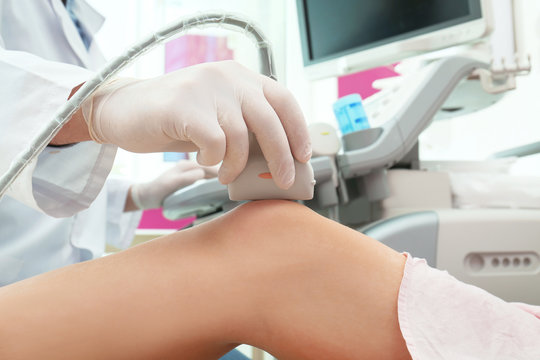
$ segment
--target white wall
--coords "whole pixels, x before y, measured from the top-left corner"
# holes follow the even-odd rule
[[[481,160],[495,152],[533,142],[540,141],[540,103],[539,99],[540,89],[540,31],[539,27],[540,9],[540,1],[527,1],[527,5],[520,24],[523,27],[527,49],[531,55],[532,63],[532,70],[530,74],[517,79],[517,88],[507,93],[501,101],[482,111],[446,121],[435,122],[421,137],[421,154],[423,159],[464,159]]]
[[[326,122],[334,124],[332,105],[337,98],[337,82],[335,78],[314,82],[308,81],[304,73],[300,47],[295,0],[230,0],[226,1],[214,0],[92,0],[90,2],[109,17],[98,37],[104,51],[108,58],[117,55],[129,44],[177,17],[204,10],[226,8],[227,12],[241,13],[253,19],[270,38],[275,54],[278,77],[293,93],[303,110],[308,122]],[[527,44],[531,50],[533,69],[530,75],[518,79],[518,89],[508,93],[500,102],[485,110],[450,120],[435,122],[421,137],[421,158],[426,159],[483,159],[494,152],[537,140],[540,133],[540,102],[537,98],[540,76],[539,65],[540,49],[538,19],[540,12],[540,1],[528,1],[523,19]],[[114,171],[118,174],[138,179],[147,179],[155,175],[165,167],[159,154],[137,155],[135,161],[132,154],[121,153]],[[125,74],[139,76],[154,76],[163,73],[163,51],[156,50],[137,62]],[[244,44],[240,34],[230,36],[230,43],[238,46],[237,52],[240,61],[256,70],[257,66],[253,48],[249,42]]]

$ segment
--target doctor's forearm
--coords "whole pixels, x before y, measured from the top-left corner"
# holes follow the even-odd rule
[[[50,145],[63,145],[72,144],[84,141],[88,141],[92,140],[89,133],[87,125],[83,117],[81,110],[79,109],[65,125],[61,129],[58,133],[53,139],[50,143]]]
[[[50,143],[50,145],[65,145],[72,144],[84,141],[88,141],[92,140],[89,133],[88,127],[84,118],[80,107],[75,114],[71,118],[60,130]],[[76,93],[83,84],[79,84],[72,90],[68,98],[68,100]]]

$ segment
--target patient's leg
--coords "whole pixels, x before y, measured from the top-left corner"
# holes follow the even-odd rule
[[[397,298],[405,257],[361,234],[322,217],[300,205],[285,201],[262,201],[247,204],[209,223],[170,235],[106,258],[75,265],[17,283],[0,289],[0,359],[215,359],[240,343],[247,343],[266,349],[280,359],[400,359],[409,357],[397,321]]]

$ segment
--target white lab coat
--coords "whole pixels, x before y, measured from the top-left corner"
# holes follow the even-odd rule
[[[87,51],[74,24],[60,0],[0,0],[0,173],[5,173],[15,156],[28,147],[28,141],[38,132],[40,125],[50,120],[58,109],[67,99],[72,89],[92,76],[92,70],[96,70],[104,60],[94,42]],[[36,168],[35,162],[23,173],[11,187],[7,194],[28,205],[54,216],[70,216],[87,207],[98,194],[112,166],[116,148],[110,145],[103,146],[92,142],[87,142],[70,147],[57,148],[55,152],[45,152],[39,159],[40,165]],[[103,17],[81,0],[76,0],[74,11],[89,34],[95,33],[103,22]]]
[[[0,201],[0,286],[55,268],[101,256],[105,250],[105,241],[122,248],[129,245],[141,212],[122,213],[129,184],[117,181],[108,183],[103,189],[105,180],[112,166],[116,150],[115,146],[84,142],[73,146],[61,147],[47,147]],[[25,146],[42,124],[52,118],[57,109],[66,101],[73,87],[87,80],[104,61],[95,43],[86,49],[72,20],[60,0],[0,0],[0,174],[6,170],[12,160]],[[102,25],[104,18],[82,0],[75,0],[74,12],[88,35],[92,36]]]

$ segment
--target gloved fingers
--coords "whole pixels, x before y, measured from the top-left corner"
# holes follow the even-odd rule
[[[249,149],[249,143],[248,130],[239,108],[233,108],[222,110],[220,117],[221,126],[226,136],[226,150],[224,159],[218,173],[219,181],[224,184],[230,183],[239,175],[246,165],[248,159]]]
[[[220,170],[220,165],[217,165],[213,166],[201,166],[205,172],[205,179],[209,179],[214,178],[218,176],[219,168]]]
[[[199,167],[195,168],[177,174],[171,179],[171,183],[170,190],[166,195],[166,196],[175,191],[185,187],[192,184],[198,180],[204,179],[205,175],[204,169]]]
[[[183,134],[178,136],[182,136],[193,142],[198,147],[197,162],[202,165],[208,166],[215,165],[222,161],[225,155],[226,149],[226,137],[217,120],[215,112],[205,112],[201,111],[197,118],[185,125],[183,129]]]
[[[275,183],[279,187],[283,189],[287,189],[294,183],[295,175],[295,170],[293,158],[285,131],[277,115],[262,93],[258,93],[246,95],[242,104],[242,108],[245,120],[249,128],[254,134],[259,144],[267,163]]]
[[[194,169],[201,168],[201,164],[200,166],[196,161],[185,159],[181,160],[180,160],[175,164],[176,165],[167,171],[182,173],[180,172],[182,172]]]
[[[170,169],[151,182],[135,184],[131,186],[131,195],[134,202],[138,208],[142,209],[157,208],[161,206],[165,198],[174,192],[195,182],[196,181],[204,178],[205,174],[204,169],[197,167],[184,171],[179,171],[175,168]]]
[[[196,145],[189,141],[172,141],[164,145],[159,146],[160,151],[165,152],[195,152],[199,150],[199,149]]]
[[[263,84],[264,95],[269,102],[280,119],[287,136],[293,156],[300,162],[307,162],[311,157],[312,151],[311,142],[306,121],[299,105],[292,94],[288,90],[272,79],[264,77]]]
[[[218,172],[221,167],[219,165],[209,166],[203,166],[192,160],[184,159],[186,160],[181,160],[177,162],[176,166],[170,169],[169,171],[182,172],[188,171],[194,169],[202,169],[204,172],[204,178],[207,179],[214,178],[218,176]]]

